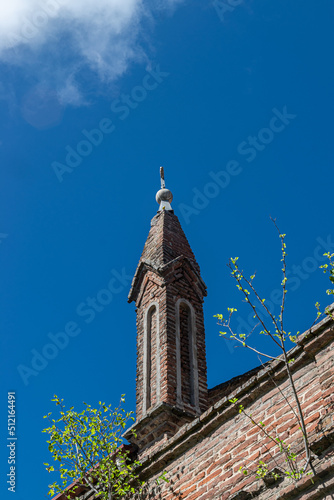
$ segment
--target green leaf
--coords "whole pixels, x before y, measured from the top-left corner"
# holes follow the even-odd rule
[[[101,410],[96,409],[84,402],[86,409],[81,412],[75,412],[72,406],[67,411],[61,399],[55,397],[54,402],[60,406],[60,419],[52,421],[56,424],[44,430],[50,435],[48,446],[54,460],[59,463],[58,467],[61,482],[49,486],[52,491],[60,493],[66,489],[67,485],[92,469],[91,457],[93,457],[94,480],[103,489],[108,483],[110,477],[113,482],[113,491],[122,495],[129,491],[136,491],[130,482],[137,479],[136,468],[141,464],[137,461],[131,463],[126,461],[129,453],[121,451],[119,447],[122,443],[121,432],[132,419],[133,412],[125,412],[121,405],[124,400],[124,394],[119,407],[111,411],[111,405],[107,406],[100,402],[103,406],[104,418]],[[120,454],[120,471],[111,458],[118,449]],[[44,464],[49,472],[55,471],[55,467]],[[107,500],[106,496],[102,493],[101,499]],[[109,415],[104,414],[109,411]]]

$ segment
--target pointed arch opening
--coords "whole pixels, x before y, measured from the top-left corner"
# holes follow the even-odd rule
[[[144,327],[144,341],[143,370],[143,413],[146,414],[149,409],[157,404],[160,400],[160,348],[159,325],[159,307],[157,302],[150,305],[145,314]]]
[[[199,398],[198,375],[197,347],[196,340],[196,328],[195,313],[191,304],[186,299],[178,299],[176,306],[176,346],[177,368],[177,402],[183,408],[189,406],[199,412]]]

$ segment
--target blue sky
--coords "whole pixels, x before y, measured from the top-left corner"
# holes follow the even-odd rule
[[[42,416],[55,409],[50,401],[55,393],[80,410],[83,400],[95,406],[99,400],[116,405],[122,392],[126,394],[128,409],[135,409],[136,328],[134,304],[127,304],[127,293],[157,207],[154,196],[159,187],[159,166],[164,165],[167,187],[174,193],[173,205],[199,263],[209,292],[204,304],[209,388],[260,364],[256,356],[220,338],[213,314],[237,306],[236,327],[251,328],[249,312],[244,306],[226,267],[229,257],[239,256],[242,267],[251,274],[257,270],[256,286],[277,311],[277,290],[281,281],[280,243],[269,217],[274,216],[287,237],[289,278],[286,315],[287,328],[293,332],[306,330],[315,318],[314,302],[328,305],[327,279],[318,268],[326,251],[334,251],[334,234],[332,221],[334,77],[332,62],[334,7],[332,0],[315,1],[222,0],[218,2],[159,1],[53,0],[46,2],[18,0],[2,8],[0,44],[0,111],[1,198],[0,220],[2,381],[1,425],[6,427],[7,391],[17,391],[17,498],[45,498],[51,477],[42,464],[50,460]],[[87,314],[93,299],[107,300],[102,291],[112,279],[112,301]],[[6,436],[2,434],[1,471],[8,474]],[[1,498],[12,498],[2,475]],[[54,348],[55,338],[63,339],[62,348]],[[50,360],[38,357],[46,351]]]

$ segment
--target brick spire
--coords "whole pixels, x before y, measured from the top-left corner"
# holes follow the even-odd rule
[[[158,212],[151,222],[151,228],[142,253],[132,284],[129,296],[129,303],[133,300],[137,300],[138,292],[138,287],[140,287],[140,279],[144,267],[146,270],[149,266],[153,269],[158,270],[169,264],[176,259],[187,259],[196,274],[198,280],[203,291],[202,296],[206,295],[206,287],[200,276],[200,269],[179,221],[173,211],[164,211]]]
[[[137,377],[136,381],[137,421],[134,426],[138,436],[136,443],[141,447],[149,447],[175,434],[181,426],[207,409],[207,387],[203,306],[203,299],[206,294],[206,287],[200,275],[200,269],[178,219],[170,205],[172,194],[163,187],[157,194],[157,200],[160,205],[159,213],[151,220],[151,228],[134,277],[129,295],[129,302],[135,301],[137,309]]]

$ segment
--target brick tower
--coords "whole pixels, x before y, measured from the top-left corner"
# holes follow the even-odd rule
[[[134,426],[138,438],[131,437],[131,429],[124,436],[139,445],[141,450],[164,441],[176,433],[181,426],[190,421],[208,408],[205,338],[203,310],[203,299],[206,294],[206,287],[200,275],[200,269],[177,217],[171,208],[172,194],[165,186],[163,169],[161,168],[161,187],[156,196],[156,200],[160,204],[158,214],[151,220],[151,228],[133,280],[129,296],[129,302],[135,301],[137,317],[137,357],[136,406],[137,420]]]

